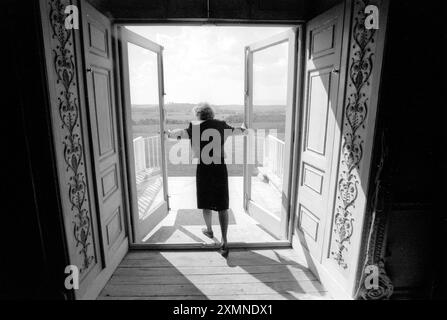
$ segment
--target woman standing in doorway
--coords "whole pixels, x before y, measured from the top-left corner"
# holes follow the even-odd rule
[[[196,120],[189,123],[188,129],[183,129],[169,130],[167,134],[169,138],[184,139],[190,139],[193,152],[198,160],[196,171],[197,207],[202,210],[204,219],[206,226],[202,231],[208,238],[214,238],[212,227],[212,210],[217,211],[222,235],[222,244],[220,248],[221,254],[226,258],[229,252],[227,240],[229,200],[228,189],[228,177],[227,168],[224,159],[224,144],[227,137],[231,135],[242,134],[246,134],[247,130],[244,125],[238,128],[233,127],[229,125],[224,121],[214,119],[214,109],[207,103],[201,103],[192,110]]]

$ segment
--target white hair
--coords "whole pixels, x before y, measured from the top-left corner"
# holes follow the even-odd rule
[[[201,120],[206,120],[213,119],[215,114],[213,109],[209,103],[205,102],[201,102],[195,107],[192,110],[196,117]]]

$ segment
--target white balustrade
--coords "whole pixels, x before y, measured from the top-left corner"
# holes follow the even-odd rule
[[[285,142],[269,134],[264,140],[264,149],[263,147],[264,159],[263,166],[268,168],[269,171],[281,180],[283,175],[284,169],[284,154]]]
[[[159,171],[161,167],[160,136],[156,134],[155,136],[145,137],[138,137],[133,140],[134,155],[135,161],[135,169],[136,173],[144,170],[151,169],[154,171]]]

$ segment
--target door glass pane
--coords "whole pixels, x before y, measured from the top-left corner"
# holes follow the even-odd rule
[[[288,52],[288,41],[253,53],[253,97],[252,126],[257,134],[250,138],[250,150],[254,151],[255,156],[251,172],[251,200],[271,213],[279,217],[281,216],[282,188],[284,164],[285,134],[285,120],[287,96]]]
[[[133,139],[133,148],[135,164],[135,176],[138,204],[138,212],[141,219],[146,217],[164,201],[160,130],[160,113],[158,83],[158,73],[157,54],[151,51],[128,42],[129,82],[131,101],[131,120]]]

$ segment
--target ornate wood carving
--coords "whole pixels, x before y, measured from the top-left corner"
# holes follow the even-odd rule
[[[333,226],[333,232],[334,242],[331,247],[331,257],[344,269],[348,269],[348,264],[345,255],[349,248],[351,238],[354,232],[354,222],[356,218],[354,214],[360,186],[360,170],[362,165],[365,134],[365,125],[368,115],[370,88],[370,78],[374,65],[375,37],[375,29],[365,29],[365,7],[369,4],[369,0],[357,0],[354,2],[353,21],[351,29],[351,44],[349,55],[350,62],[348,72],[347,89],[343,125],[342,147],[337,189],[336,210]]]
[[[66,181],[66,188],[61,192],[66,192],[66,197],[61,198],[70,201],[72,230],[66,232],[72,232],[75,247],[82,263],[79,267],[81,275],[86,272],[95,260],[95,251],[93,243],[91,215],[88,196],[88,186],[86,182],[85,156],[82,136],[76,67],[76,63],[73,30],[65,29],[65,19],[67,15],[64,12],[66,6],[70,4],[70,1],[58,0],[49,0],[47,8],[52,34],[51,48],[55,75],[55,83],[57,98],[57,104],[51,107],[57,108],[60,120],[59,129],[63,131],[61,143],[62,147],[56,149],[61,150],[66,172],[63,176]]]
[[[393,292],[393,285],[385,270],[384,252],[386,239],[387,212],[384,208],[384,191],[382,190],[381,177],[382,172],[387,153],[385,142],[385,135],[382,133],[380,161],[375,175],[374,188],[375,186],[370,208],[371,216],[368,224],[369,228],[364,232],[368,232],[368,239],[366,240],[365,257],[363,266],[361,271],[360,280],[356,296],[359,299],[372,300],[389,299]],[[367,271],[368,266],[374,266],[379,270],[377,286],[368,286],[365,284],[370,283],[367,278],[371,271]]]

